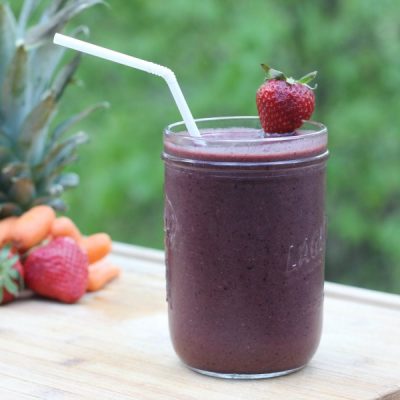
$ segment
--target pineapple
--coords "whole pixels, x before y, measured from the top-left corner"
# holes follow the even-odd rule
[[[65,133],[73,125],[104,104],[98,104],[87,109],[55,126],[52,122],[57,110],[58,104],[79,65],[81,56],[78,52],[68,64],[59,67],[65,49],[52,44],[54,33],[62,30],[70,19],[85,9],[104,2],[100,0],[48,0],[48,7],[43,10],[42,0],[24,0],[18,20],[14,15],[8,2],[1,2],[0,7],[0,218],[20,214],[37,204],[47,204],[59,211],[63,211],[67,208],[61,197],[64,191],[79,184],[78,174],[64,171],[76,159],[78,146],[87,141],[87,136],[83,131],[65,138]],[[75,36],[87,33],[87,27],[79,27],[68,34]],[[37,25],[29,25],[32,19],[38,20]]]

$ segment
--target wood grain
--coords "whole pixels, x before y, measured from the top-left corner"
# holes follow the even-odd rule
[[[0,309],[0,400],[51,399],[85,399],[101,400],[137,399],[152,400],[183,399],[232,400],[241,399],[350,400],[376,399],[395,400],[400,398],[400,296],[391,295],[326,283],[325,317],[323,338],[317,354],[308,367],[298,373],[278,379],[258,381],[226,381],[201,376],[185,368],[176,357],[169,341],[165,298],[163,252],[120,244],[115,244],[112,259],[124,268],[124,273],[118,280],[102,291],[88,295],[77,305],[64,305],[35,298],[16,302]]]

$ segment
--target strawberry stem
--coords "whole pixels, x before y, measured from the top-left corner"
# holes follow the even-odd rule
[[[282,80],[288,83],[289,84],[293,84],[298,83],[303,84],[314,90],[314,89],[318,88],[316,84],[312,87],[308,85],[308,83],[315,79],[317,75],[317,71],[314,71],[307,74],[298,80],[295,79],[291,77],[287,77],[283,72],[276,70],[272,68],[266,64],[261,64],[261,66],[266,73],[266,77],[265,79],[266,81],[271,80]]]

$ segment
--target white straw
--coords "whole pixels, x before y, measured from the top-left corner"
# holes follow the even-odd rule
[[[166,67],[147,61],[118,52],[82,41],[62,34],[56,33],[54,37],[54,43],[66,47],[101,58],[137,69],[162,77],[167,83],[184,121],[188,131],[191,136],[199,137],[201,136],[177,80],[173,71]]]

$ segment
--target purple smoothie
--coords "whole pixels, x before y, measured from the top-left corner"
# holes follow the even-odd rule
[[[306,131],[299,131],[293,136],[263,139],[258,129],[238,128],[203,129],[201,142],[188,138],[185,132],[165,134],[165,213],[167,268],[167,293],[171,337],[176,352],[185,364],[197,370],[219,374],[257,375],[280,374],[305,366],[316,350],[321,335],[323,296],[325,238],[325,198],[326,130],[317,125]]]

